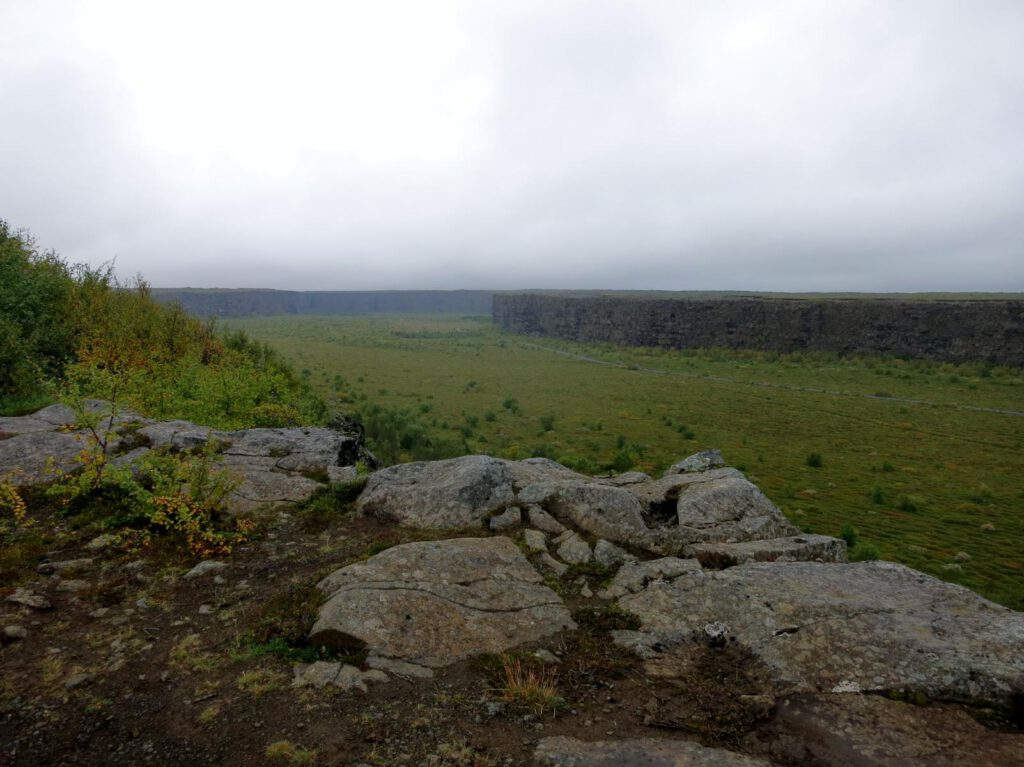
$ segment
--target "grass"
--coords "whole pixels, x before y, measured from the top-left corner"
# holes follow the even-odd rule
[[[580,344],[507,335],[479,316],[262,316],[224,321],[225,327],[242,329],[270,345],[297,368],[309,370],[308,382],[341,410],[362,415],[373,449],[388,462],[426,459],[472,452],[512,458],[546,455],[584,472],[636,469],[656,474],[682,457],[706,448],[720,448],[728,463],[740,467],[795,522],[808,532],[838,535],[846,523],[857,527],[862,545],[873,545],[881,556],[968,586],[996,601],[1024,610],[1024,418],[1001,411],[1024,412],[1024,370],[979,364],[955,365],[928,361],[713,350],[675,351]],[[959,571],[943,570],[959,550],[972,555]],[[811,452],[824,456],[820,467],[806,465]]]

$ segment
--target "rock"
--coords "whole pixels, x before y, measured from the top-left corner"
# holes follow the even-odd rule
[[[228,512],[232,514],[243,514],[270,510],[304,501],[325,485],[302,475],[249,466],[243,463],[227,464],[226,469],[238,479],[240,484],[231,495],[228,502]]]
[[[721,749],[705,747],[691,741],[656,738],[591,741],[583,741],[567,737],[560,736],[545,738],[540,741],[534,754],[535,763],[545,767],[771,767],[771,763],[765,760]]]
[[[727,627],[728,639],[749,650],[770,671],[783,692],[908,690],[941,699],[1005,704],[1024,687],[1024,615],[993,604],[962,587],[946,583],[900,565],[878,562],[850,564],[796,563],[752,563],[720,571],[704,571],[701,578],[680,579],[619,598],[620,607],[641,619],[643,631],[664,645],[707,641],[701,637],[705,625],[719,621]]]
[[[183,577],[189,580],[197,578],[226,568],[228,565],[223,562],[211,560],[203,560],[190,569]]]
[[[293,428],[255,428],[238,433],[231,447],[225,451],[225,457],[242,458],[274,458],[273,468],[290,472],[327,472],[330,466],[352,466],[359,458],[359,442],[357,438],[333,429],[317,427],[297,427]]]
[[[812,762],[823,767],[922,767],[971,765],[975,767],[1002,767],[1006,765],[1024,765],[1024,736],[986,729],[957,706],[939,704],[915,705],[872,695],[827,694],[794,697],[779,705],[771,725],[771,756],[783,763]]]
[[[340,484],[355,481],[359,475],[356,466],[328,466],[326,470],[329,482],[333,484]]]
[[[688,574],[700,573],[702,569],[698,560],[668,557],[641,562],[637,561],[625,563],[617,572],[608,587],[597,594],[603,599],[616,599],[625,595],[640,592],[650,584],[667,580],[672,580]]]
[[[468,538],[406,544],[393,547],[361,563],[350,565],[329,575],[317,585],[328,597],[309,636],[313,646],[365,648],[370,654],[436,668],[476,654],[501,651],[575,626],[558,595],[542,584],[541,577],[508,537],[481,538]]]
[[[568,531],[564,538],[560,541],[556,552],[561,560],[569,564],[583,564],[590,561],[593,557],[593,554],[589,544],[574,532]]]
[[[68,677],[65,681],[63,685],[65,689],[69,690],[90,684],[93,680],[93,675],[86,673],[77,673]]]
[[[585,579],[580,587],[580,596],[586,599],[593,597],[593,593]]]
[[[602,483],[617,486],[625,486],[643,483],[652,480],[650,476],[642,472],[630,471],[602,480]]]
[[[498,515],[491,517],[488,523],[491,530],[497,532],[501,532],[518,527],[522,521],[522,514],[519,507],[513,506]]]
[[[52,609],[52,605],[48,599],[41,595],[27,588],[19,587],[14,593],[6,597],[6,602],[40,610],[47,610]]]
[[[523,534],[526,547],[532,552],[547,552],[547,540],[545,535],[541,531],[526,529]]]
[[[23,486],[55,481],[59,476],[59,472],[72,473],[82,468],[76,459],[87,445],[77,434],[50,431],[44,432],[19,434],[11,438],[0,441],[0,476],[8,476],[8,481],[15,486]]]
[[[87,549],[91,551],[97,551],[105,549],[117,543],[118,537],[116,534],[106,533],[98,536],[91,540],[85,547]]]
[[[15,641],[27,638],[29,632],[22,625],[9,625],[4,627],[3,632],[3,638],[8,641]]]
[[[431,678],[435,675],[433,670],[424,666],[394,659],[380,657],[371,655],[366,658],[366,665],[372,669],[376,669],[401,678]]]
[[[528,523],[536,529],[548,534],[558,535],[565,531],[565,527],[553,517],[536,504],[529,504],[526,509]]]
[[[515,499],[511,474],[506,461],[478,455],[440,461],[403,464],[382,469],[372,475],[357,502],[357,508],[361,513],[415,527],[457,529],[480,525],[489,515],[507,508]]]
[[[695,544],[692,548],[692,553],[705,567],[714,568],[728,567],[749,562],[764,561],[792,562],[797,561],[847,562],[845,540],[819,535],[804,534],[785,538],[750,541],[739,543],[713,543]]]
[[[71,572],[80,571],[87,568],[92,565],[93,561],[91,558],[79,558],[79,559],[56,561],[44,562],[38,565],[36,569],[38,573],[48,575],[58,573],[62,574]]]
[[[84,580],[76,579],[60,580],[57,585],[58,590],[69,592],[79,592],[89,587],[89,582]]]
[[[547,664],[561,664],[561,659],[550,650],[543,648],[534,651],[533,655],[544,663]]]
[[[719,450],[713,449],[696,453],[674,464],[665,471],[664,476],[692,473],[698,473],[722,467],[726,465]]]
[[[621,548],[604,539],[600,539],[595,543],[594,550],[594,557],[597,562],[604,567],[612,567],[630,561],[635,561],[636,557],[630,554]]]
[[[559,576],[563,575],[568,569],[568,565],[555,559],[548,553],[545,552],[539,557],[539,562],[543,567]]]
[[[294,687],[310,686],[321,689],[329,685],[342,689],[357,689],[363,692],[367,691],[368,683],[388,681],[387,675],[377,669],[363,672],[354,666],[335,662],[317,661],[307,665],[303,664],[296,665],[293,670],[294,676],[292,683]]]

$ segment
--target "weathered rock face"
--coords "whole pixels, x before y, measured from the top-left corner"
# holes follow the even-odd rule
[[[706,639],[708,625],[720,626],[717,633],[749,649],[775,675],[779,688],[789,693],[912,690],[939,699],[1006,703],[1024,688],[1024,616],[994,604],[965,589],[892,563],[830,564],[799,562],[749,564],[718,572],[706,571],[670,582],[653,584],[641,592],[620,598],[621,607],[639,617],[651,651]],[[632,635],[623,638],[631,646],[645,643]]]
[[[396,659],[426,667],[441,667],[471,655],[501,651],[575,626],[559,596],[541,583],[542,578],[508,537],[454,539],[395,546],[361,563],[344,567],[324,579],[318,587],[329,596],[309,637],[314,644],[367,649],[374,656]]]
[[[470,456],[429,463],[410,463],[375,472],[357,503],[363,513],[414,527],[461,529],[479,526],[512,506],[524,508],[528,522],[556,535],[565,524],[591,536],[660,555],[689,555],[694,544],[709,542],[731,543],[788,537],[799,532],[753,484],[734,468],[714,468],[721,460],[710,453],[694,456],[685,473],[673,473],[657,481],[637,472],[622,482],[621,477],[597,478],[581,475],[544,458],[515,462],[483,456]]]
[[[922,706],[890,700],[882,696],[829,694],[817,696],[797,696],[778,706],[771,727],[771,754],[783,763],[809,763],[831,767],[905,767],[909,765],[928,765],[932,767],[1005,767],[1009,765],[1024,765],[1024,738],[987,729],[957,707],[937,705]]]
[[[152,450],[182,451],[200,449],[214,439],[225,449],[217,461],[221,471],[228,473],[238,481],[238,487],[228,500],[228,512],[239,513],[271,509],[303,501],[324,484],[319,480],[339,475],[343,468],[354,474],[354,465],[359,459],[374,460],[364,449],[359,435],[326,428],[264,428],[236,431],[216,431],[185,421],[156,422],[125,410],[103,425],[105,431],[109,422],[117,432],[130,424],[141,424],[131,442],[116,436],[109,446],[112,463],[119,466],[135,464]],[[73,473],[81,467],[75,458],[88,446],[88,431],[73,429],[76,413],[63,405],[52,405],[29,416],[0,419],[0,431],[9,436],[0,440],[0,477],[8,474],[16,485],[41,484],[55,479],[58,471]],[[86,408],[102,412],[110,407],[106,402],[90,401]]]
[[[718,543],[696,544],[692,547],[693,554],[703,565],[713,568],[722,568],[750,562],[787,562],[800,561],[845,562],[847,558],[845,541],[827,536],[805,534],[789,537],[731,543]]]
[[[705,747],[690,741],[652,738],[623,740],[583,741],[566,737],[550,737],[541,740],[534,754],[535,763],[544,767],[772,767],[769,761],[721,749]]]
[[[887,354],[955,361],[990,360],[1009,365],[1024,365],[1024,301],[931,301],[766,299],[752,298],[693,299],[642,299],[607,296],[572,297],[555,295],[506,293],[494,295],[493,318],[506,331],[580,341],[674,348],[751,348],[789,351],[814,350],[861,354]]]

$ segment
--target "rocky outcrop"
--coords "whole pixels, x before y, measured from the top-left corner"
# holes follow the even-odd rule
[[[328,597],[309,636],[314,645],[366,650],[373,656],[398,660],[427,668],[442,667],[463,658],[488,652],[498,652],[575,626],[561,598],[543,583],[540,575],[508,537],[452,539],[395,546],[363,562],[342,568],[320,582],[319,587]]]
[[[535,763],[543,767],[624,767],[628,766],[671,767],[771,767],[771,762],[723,749],[705,747],[691,741],[653,738],[594,741],[583,741],[566,737],[551,737],[541,740],[534,754]]]
[[[588,296],[500,293],[494,295],[493,316],[496,323],[511,332],[581,341],[672,348],[710,348],[765,349],[783,352],[824,351],[852,354],[885,354],[956,362],[985,361],[1017,366],[1024,365],[1024,301],[1003,300],[963,301],[926,301],[865,299],[699,298],[641,298],[610,295]]]
[[[966,589],[893,563],[836,564],[796,562],[748,564],[717,572],[707,571],[649,585],[641,592],[621,597],[619,606],[641,619],[641,632],[621,635],[620,640],[632,647],[645,648],[649,658],[678,646],[715,640],[739,643],[770,670],[779,689],[787,693],[910,690],[938,699],[1008,703],[1024,689],[1024,615],[993,604]]]
[[[115,466],[131,465],[143,460],[152,451],[178,452],[203,449],[212,441],[216,444],[216,469],[230,476],[237,485],[228,500],[227,512],[235,514],[270,510],[304,501],[334,478],[354,478],[356,462],[362,460],[375,465],[375,458],[364,449],[361,435],[330,428],[258,428],[235,431],[217,431],[184,420],[154,421],[127,410],[103,419],[102,431],[115,431],[107,452]],[[52,405],[28,416],[0,419],[0,474],[19,486],[42,484],[55,480],[62,473],[73,473],[82,468],[77,458],[89,445],[90,431],[76,427],[76,413],[65,405]],[[88,401],[85,408],[94,412],[109,413],[109,403]]]
[[[624,484],[619,477],[597,478],[581,475],[547,459],[511,461],[484,456],[467,456],[443,461],[397,465],[374,473],[356,506],[362,513],[408,526],[457,530],[478,527],[514,508],[526,509],[526,520],[535,528],[558,535],[566,525],[582,535],[660,555],[692,555],[695,544],[712,543],[728,544],[790,538],[799,532],[760,490],[735,469],[718,467],[722,459],[710,453],[696,455],[685,470],[675,467],[665,477],[656,480],[637,472]],[[801,549],[791,541],[772,544],[788,556],[799,557]],[[570,546],[574,563],[590,559],[575,540]],[[809,557],[820,559],[824,539],[805,549]],[[833,560],[844,558],[845,551],[839,541],[830,555]]]

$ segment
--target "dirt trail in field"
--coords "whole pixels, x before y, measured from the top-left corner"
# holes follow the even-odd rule
[[[520,342],[524,347],[545,351],[588,363],[630,370],[688,378],[774,389],[795,391],[841,397],[869,399],[937,407],[948,407],[959,410],[989,413],[1014,417],[1024,417],[1024,411],[1020,411],[959,404],[938,403],[926,400],[827,389],[769,382],[745,380],[732,377],[690,373],[618,363],[528,342]]]

